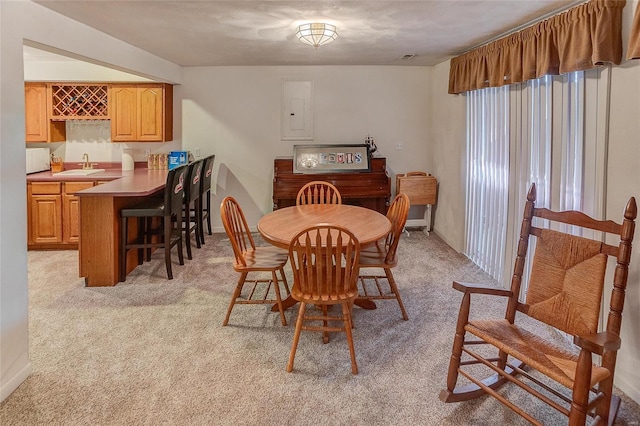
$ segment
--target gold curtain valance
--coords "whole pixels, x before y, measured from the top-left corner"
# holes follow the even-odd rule
[[[450,66],[449,93],[454,94],[489,87],[496,87],[537,78],[549,74],[557,74],[589,69],[608,62],[620,64],[622,57],[622,12],[627,0],[592,0],[522,30],[451,59]]]
[[[631,30],[629,44],[628,46],[627,59],[640,59],[640,2],[636,8],[633,22]]]

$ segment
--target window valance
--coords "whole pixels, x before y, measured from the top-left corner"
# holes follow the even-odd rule
[[[631,30],[629,44],[628,46],[627,59],[640,59],[640,2],[636,8],[633,22]]]
[[[531,26],[454,58],[450,61],[449,93],[457,93],[489,87],[496,87],[538,78],[548,74],[557,74],[589,69],[608,62],[619,64],[622,59],[622,12],[627,0],[591,0]]]

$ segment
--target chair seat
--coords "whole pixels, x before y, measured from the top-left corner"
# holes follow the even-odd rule
[[[121,217],[140,217],[163,216],[165,215],[164,199],[158,198],[151,198],[142,203],[138,204],[121,210]]]
[[[276,269],[284,267],[288,260],[288,251],[274,247],[257,247],[254,249],[249,249],[244,252],[244,258],[246,265],[234,263],[234,269],[237,271],[271,271],[275,268]]]
[[[394,262],[386,263],[386,257],[388,252],[384,246],[375,245],[368,247],[362,249],[360,255],[360,260],[359,262],[361,267],[372,267],[391,268],[397,266],[397,254],[392,261]]]
[[[542,338],[504,320],[483,320],[471,321],[465,326],[466,330],[493,345],[508,354],[550,377],[570,389],[573,388],[578,357],[573,354],[546,341]],[[609,370],[594,364],[592,370],[590,386],[592,386],[610,376]]]

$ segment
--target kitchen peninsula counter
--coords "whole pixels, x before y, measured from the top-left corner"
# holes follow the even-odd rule
[[[80,198],[80,206],[79,271],[80,276],[85,278],[85,286],[112,286],[117,284],[119,280],[119,273],[120,219],[120,211],[140,202],[146,197],[161,196],[166,183],[167,170],[134,169],[133,171],[119,171],[121,176],[113,180],[75,193]],[[130,251],[127,261],[127,274],[138,265],[136,251]],[[135,238],[137,231],[137,222],[133,220],[129,227],[129,238]],[[103,179],[99,175],[103,173],[108,174],[109,170],[84,177],[94,179]]]

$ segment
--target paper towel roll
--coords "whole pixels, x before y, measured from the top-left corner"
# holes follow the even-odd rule
[[[123,149],[122,152],[122,161],[121,166],[122,170],[133,170],[134,168],[133,149]]]

